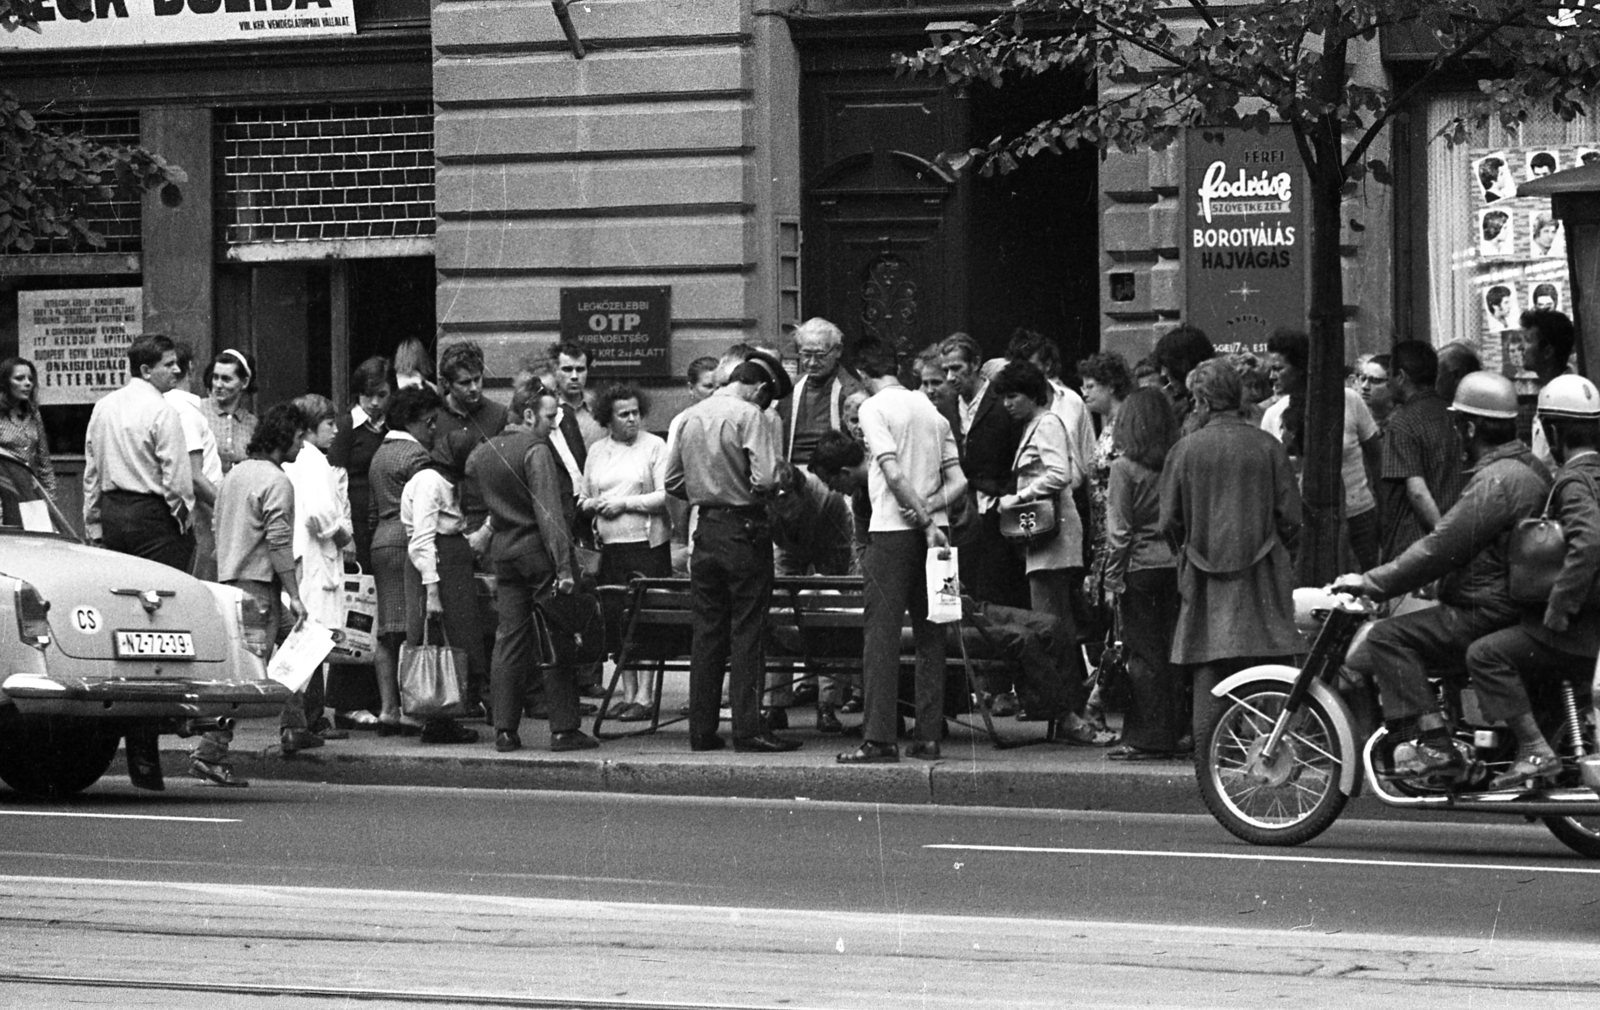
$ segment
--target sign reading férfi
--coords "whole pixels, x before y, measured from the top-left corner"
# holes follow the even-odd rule
[[[65,10],[58,10],[56,0],[32,0],[32,13],[41,26],[39,32],[21,29],[0,34],[0,49],[61,49],[84,48],[109,49],[140,46],[241,41],[355,34],[354,0],[89,0],[87,20],[80,20]]]
[[[1306,178],[1289,126],[1272,126],[1265,135],[1254,130],[1202,128],[1189,130],[1186,140],[1185,228],[1183,234],[1187,298],[1185,321],[1204,330],[1215,345],[1255,349],[1278,327],[1306,328],[1308,231],[1305,225]]]
[[[560,289],[562,339],[578,338],[590,351],[590,368],[599,376],[615,378],[665,377],[672,375],[670,355],[671,325],[671,287],[597,287]]]
[[[134,337],[142,334],[142,289],[137,287],[17,292],[19,355],[35,362],[38,371],[39,399],[43,405],[93,404],[104,394],[123,386],[128,374],[127,351]]]

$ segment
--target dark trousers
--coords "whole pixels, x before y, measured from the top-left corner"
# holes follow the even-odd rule
[[[1357,561],[1360,571],[1369,571],[1380,564],[1380,538],[1379,509],[1375,507],[1368,511],[1346,518],[1346,528],[1351,550]]]
[[[700,512],[691,561],[692,640],[690,686],[690,738],[706,738],[717,732],[718,712],[725,670],[728,677],[734,739],[750,738],[762,733],[759,704],[763,675],[762,637],[774,571],[772,544],[766,519],[756,510],[738,512],[704,508]]]
[[[517,732],[522,718],[527,680],[535,667],[541,668],[551,733],[567,732],[579,728],[579,702],[574,669],[570,663],[542,664],[544,646],[534,619],[535,599],[551,590],[554,573],[546,556],[542,553],[496,564],[498,625],[491,668],[492,714],[496,730]]]
[[[1586,682],[1595,668],[1595,659],[1561,651],[1536,639],[1523,626],[1513,626],[1479,638],[1467,651],[1467,666],[1484,716],[1493,721],[1502,721],[1531,713],[1532,709],[1524,677],[1537,675],[1543,678],[1560,678]]]
[[[915,694],[916,734],[920,741],[937,741],[943,736],[946,665],[946,638],[942,626],[927,621],[926,540],[922,530],[872,532],[862,559],[864,590],[864,739],[870,742],[885,744],[896,741],[896,712],[901,650],[901,629],[909,609],[916,649]]]
[[[196,542],[193,530],[181,531],[163,496],[112,490],[102,493],[100,504],[103,546],[111,550],[149,559],[188,573],[193,563]]]
[[[1511,622],[1501,615],[1442,605],[1382,620],[1374,626],[1362,646],[1346,661],[1349,670],[1373,678],[1379,686],[1384,716],[1390,720],[1412,718],[1438,709],[1437,699],[1427,680],[1427,668],[1459,667],[1465,659],[1469,647],[1476,639],[1506,627]]]
[[[1174,567],[1128,571],[1120,599],[1121,635],[1127,654],[1127,673],[1131,697],[1121,736],[1123,742],[1145,750],[1166,752],[1175,750],[1184,729],[1185,700],[1181,671],[1169,661],[1173,636],[1181,601]]]

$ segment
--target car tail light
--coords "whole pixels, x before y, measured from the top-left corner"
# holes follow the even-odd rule
[[[19,636],[24,643],[39,648],[47,647],[51,640],[51,630],[48,617],[50,605],[32,584],[17,579],[14,590],[14,608],[18,622]]]
[[[238,607],[245,647],[254,654],[263,659],[267,657],[271,644],[269,630],[270,612],[249,594],[245,594],[239,600]]]

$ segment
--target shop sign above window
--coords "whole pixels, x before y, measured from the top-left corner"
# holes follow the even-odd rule
[[[654,287],[593,287],[560,289],[562,338],[578,338],[590,352],[590,367],[596,375],[609,378],[665,377],[672,374],[670,355],[671,329],[671,286]]]
[[[90,48],[102,49],[140,46],[269,40],[355,34],[354,0],[92,0],[87,7],[88,20],[81,20],[58,7],[55,0],[34,0],[32,8],[41,30],[0,33],[0,51]]]

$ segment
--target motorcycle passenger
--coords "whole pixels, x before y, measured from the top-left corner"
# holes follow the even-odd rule
[[[1526,611],[1520,624],[1480,638],[1467,652],[1468,667],[1486,717],[1507,722],[1519,744],[1515,764],[1491,783],[1494,788],[1507,788],[1549,777],[1560,770],[1559,759],[1536,725],[1523,676],[1587,678],[1600,647],[1600,603],[1595,584],[1600,571],[1600,424],[1600,392],[1590,380],[1574,375],[1561,375],[1547,384],[1538,396],[1537,411],[1552,457],[1561,467],[1555,478],[1548,514],[1560,520],[1567,550],[1544,611]]]
[[[1439,606],[1378,621],[1346,664],[1352,672],[1373,677],[1379,685],[1387,727],[1396,741],[1416,740],[1415,757],[1402,771],[1423,774],[1460,770],[1463,760],[1451,741],[1448,723],[1427,680],[1427,666],[1461,665],[1469,646],[1481,636],[1518,624],[1522,613],[1510,595],[1506,552],[1510,532],[1518,521],[1541,513],[1550,484],[1549,472],[1517,437],[1518,404],[1512,382],[1497,373],[1477,371],[1462,378],[1451,406],[1469,467],[1469,480],[1459,499],[1433,530],[1394,560],[1362,574],[1340,577],[1334,587],[1382,599],[1412,592],[1439,580]]]

